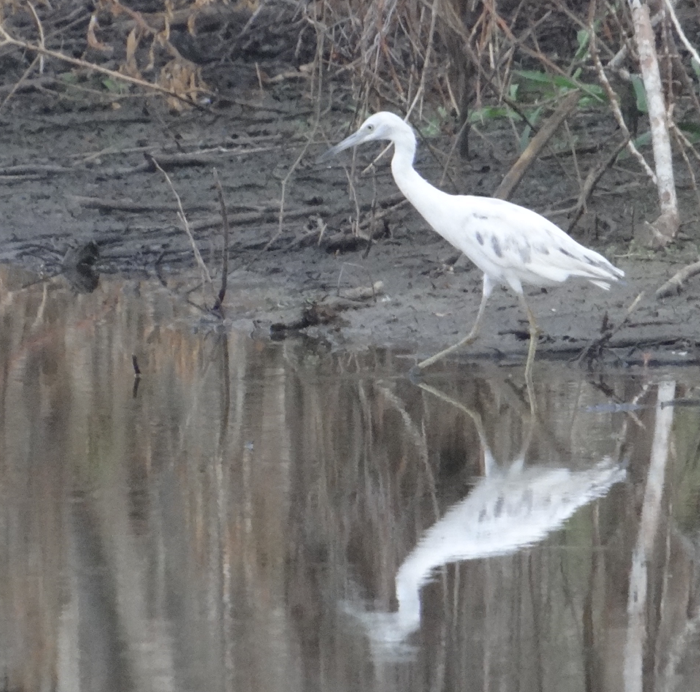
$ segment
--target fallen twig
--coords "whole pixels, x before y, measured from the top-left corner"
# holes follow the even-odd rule
[[[362,248],[367,249],[370,245],[372,240],[380,238],[386,234],[384,226],[373,231],[371,240],[368,233],[359,234],[352,234],[341,232],[326,236],[322,244],[324,249],[329,253],[342,252],[352,252]]]
[[[104,211],[119,211],[135,213],[160,212],[167,212],[172,210],[172,205],[134,202],[130,200],[120,199],[107,199],[74,195],[69,195],[70,201],[85,208],[98,209]],[[188,211],[198,210],[207,210],[212,211],[216,206],[212,203],[202,203],[187,206]]]
[[[108,211],[118,211],[138,213],[171,211],[172,207],[167,205],[135,202],[128,200],[114,200],[103,198],[70,195],[69,199],[80,206]],[[268,203],[248,211],[228,215],[229,223],[243,224],[257,222],[272,221],[277,217],[279,206],[275,203]],[[308,215],[330,215],[331,209],[326,206],[311,206],[298,209],[287,210],[286,215],[291,218],[296,218]],[[200,230],[210,227],[221,221],[221,217],[217,215],[204,218],[190,223],[190,228]],[[190,211],[199,210],[211,210],[217,205],[210,203],[187,205],[186,209]],[[377,218],[383,216],[381,211]]]
[[[226,154],[239,155],[260,153],[273,150],[275,146],[244,148],[254,144],[260,145],[264,142],[270,143],[281,140],[282,136],[278,133],[253,136],[249,135],[235,140],[236,148],[231,148],[232,141],[230,137],[217,141],[202,142],[199,138],[195,141],[189,142],[178,141],[176,153],[181,154],[185,153],[212,154]],[[107,156],[122,156],[135,153],[150,152],[157,157],[171,155],[167,148],[158,154],[153,152],[161,149],[161,145],[153,144],[151,145],[123,147],[112,146],[88,153],[84,152],[79,152],[71,155],[71,158],[78,159],[77,164],[85,164]]]
[[[241,226],[247,224],[256,223],[256,240],[252,243],[245,245],[246,249],[262,248],[266,241],[260,237],[270,231],[271,222],[275,222],[273,229],[277,230],[275,219],[277,215],[277,210],[267,210],[260,212],[246,212],[238,214],[229,215],[229,223]],[[221,214],[217,214],[189,222],[189,226],[192,231],[200,231],[221,226]],[[327,207],[314,207],[288,211],[285,216],[289,219],[317,215],[328,215],[332,211]],[[172,228],[172,224],[164,225],[133,226],[132,230],[145,236],[165,234]]]
[[[152,161],[156,160],[160,167],[167,170],[178,167],[195,166],[208,166],[221,161],[221,155],[241,156],[269,151],[276,147],[260,147],[255,149],[225,150],[216,150],[216,156],[212,153],[190,152],[174,154],[151,154],[145,151],[144,155],[148,159],[140,164],[133,166],[125,166],[99,169],[101,177],[118,177],[156,171]],[[27,175],[54,175],[72,173],[86,169],[85,161],[71,166],[66,166],[47,164],[24,164],[0,167],[0,176],[15,176],[19,177]]]
[[[700,273],[700,260],[695,263],[688,265],[680,270],[655,291],[654,298],[661,299],[673,295],[680,294],[683,287],[684,282],[696,275]]]
[[[0,175],[9,177],[12,176],[20,176],[38,174],[54,174],[71,173],[75,171],[74,167],[69,167],[57,165],[43,164],[19,164],[21,165],[9,166],[0,169]]]
[[[275,323],[270,326],[270,331],[272,335],[282,336],[289,331],[298,331],[311,326],[330,323],[337,318],[339,313],[345,310],[361,308],[365,305],[364,301],[374,298],[383,292],[383,282],[378,281],[369,287],[359,287],[346,291],[343,296],[329,296],[322,301],[313,303],[304,309],[300,318],[289,322]]]

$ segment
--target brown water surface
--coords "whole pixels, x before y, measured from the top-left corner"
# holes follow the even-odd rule
[[[62,278],[27,287],[28,277],[6,267],[0,269],[0,669],[7,690],[367,690],[696,690],[700,687],[699,596],[700,417],[697,370],[621,371],[590,375],[574,365],[536,364],[537,419],[532,422],[520,368],[458,367],[433,374],[422,388],[407,378],[408,362],[387,351],[331,354],[322,343],[292,340],[275,343],[222,329],[156,282],[107,279],[90,295],[74,295]],[[133,355],[144,374],[134,378]]]

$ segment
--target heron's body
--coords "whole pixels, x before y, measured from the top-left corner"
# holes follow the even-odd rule
[[[366,141],[391,140],[395,147],[391,165],[394,180],[401,191],[434,230],[473,261],[484,273],[482,300],[476,322],[470,334],[454,346],[419,364],[423,368],[456,348],[474,340],[487,299],[496,284],[508,285],[518,294],[528,315],[532,336],[536,338],[537,326],[524,298],[523,285],[550,286],[563,282],[572,277],[585,279],[605,290],[625,274],[601,255],[579,244],[554,224],[535,212],[512,203],[494,198],[448,194],[436,188],[420,176],[413,167],[416,145],[415,135],[411,127],[393,113],[381,112],[369,117],[358,131],[328,151],[323,158],[327,158],[342,150]],[[534,338],[530,346],[532,357],[534,353]]]

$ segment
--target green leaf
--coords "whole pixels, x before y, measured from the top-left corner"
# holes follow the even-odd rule
[[[529,143],[532,127],[536,125],[539,119],[543,109],[542,105],[530,114],[528,114],[528,121],[521,134],[519,141],[520,152],[524,151],[528,144]]]
[[[651,142],[651,132],[647,131],[635,139],[634,143],[637,148],[640,148],[649,145]]]
[[[577,51],[575,55],[575,60],[580,60],[584,59],[587,54],[589,45],[590,35],[588,29],[582,29],[577,32],[577,37],[578,47]]]
[[[696,61],[694,57],[692,58],[691,59],[691,66],[695,75],[698,80],[700,80],[700,64]]]
[[[69,84],[77,84],[78,80],[77,75],[73,72],[64,72],[59,75],[59,77],[64,83]]]
[[[565,76],[559,75],[555,75],[552,80],[555,85],[561,88],[572,90],[578,88],[577,83],[570,78]]]
[[[576,79],[562,75],[550,75],[543,72],[527,70],[520,70],[513,73],[534,84],[551,87],[546,90],[541,90],[544,95],[560,95],[560,91],[568,91],[576,89],[580,89],[594,99],[601,103],[606,101],[604,90],[599,85],[582,83]],[[550,88],[555,86],[557,89]]]
[[[508,118],[516,120],[521,120],[521,118],[516,112],[509,108],[504,106],[488,106],[471,112],[468,119],[470,123],[482,122],[488,120],[493,120],[501,118]]]
[[[679,129],[684,133],[686,137],[690,142],[694,144],[700,141],[700,123],[695,121],[684,121],[677,124]]]
[[[648,111],[645,88],[641,76],[636,74],[631,76],[631,80],[635,95],[637,108],[640,113],[647,113]]]
[[[641,149],[647,146],[651,143],[651,133],[649,130],[633,140],[633,143],[637,149]],[[625,147],[618,156],[618,160],[625,160],[631,155],[628,149]]]
[[[122,81],[115,80],[108,77],[103,79],[102,80],[102,84],[108,91],[112,93],[119,94],[124,93],[127,87]]]
[[[551,76],[549,74],[542,72],[530,70],[516,70],[512,72],[518,76],[522,77],[522,78],[536,83],[547,84],[551,84],[552,80]]]

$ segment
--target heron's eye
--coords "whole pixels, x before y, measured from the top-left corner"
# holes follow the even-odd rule
[[[371,124],[368,124],[367,127],[368,131],[372,131],[374,128],[375,127]]]

